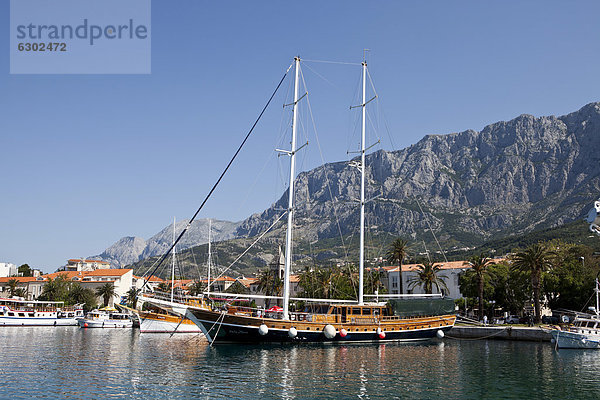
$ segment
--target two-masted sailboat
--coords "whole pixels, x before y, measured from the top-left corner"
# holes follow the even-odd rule
[[[362,135],[359,167],[361,174],[359,284],[357,301],[296,298],[290,298],[290,278],[292,259],[292,229],[294,214],[294,187],[297,147],[296,136],[299,95],[299,84],[300,58],[294,58],[295,73],[291,150],[278,150],[290,156],[289,196],[287,214],[287,225],[284,272],[283,303],[282,311],[267,313],[263,310],[244,307],[226,306],[213,307],[206,297],[186,302],[171,302],[155,298],[144,298],[144,300],[188,318],[196,323],[211,343],[269,343],[338,342],[366,342],[426,340],[437,337],[441,338],[455,324],[454,304],[440,295],[403,295],[389,296],[389,302],[365,302],[363,283],[364,279],[365,159],[366,152],[365,143],[366,111],[367,101],[366,97],[367,63],[362,62],[362,103],[356,107],[362,107]],[[315,305],[307,312],[290,311],[290,300],[309,302]],[[412,312],[405,312],[416,297],[419,304]],[[431,305],[439,300],[447,306],[440,312],[440,305]]]

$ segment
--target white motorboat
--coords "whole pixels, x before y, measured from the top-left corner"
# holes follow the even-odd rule
[[[78,321],[80,327],[85,328],[133,328],[133,322],[130,314],[122,313],[113,308],[106,307],[102,309],[90,311],[86,316],[86,317]]]
[[[71,307],[65,307],[63,302],[42,301],[0,298],[0,326],[72,326],[77,325],[78,319],[83,318],[83,309],[77,306]]]

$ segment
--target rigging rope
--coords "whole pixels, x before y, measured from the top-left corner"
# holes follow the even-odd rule
[[[170,248],[160,259],[157,266],[155,267],[153,271],[144,282],[141,289],[142,291],[153,273],[158,269],[187,231],[197,216],[213,193],[240,152],[265,112],[293,65],[292,63],[286,71],[257,118],[242,142],[225,168],[207,195],[186,226]]]
[[[416,199],[417,203],[421,212],[425,218],[427,224],[429,229],[433,236],[445,260],[445,262],[448,262],[445,252],[442,248],[429,222],[429,220],[423,210],[417,197]]]
[[[220,278],[238,261],[251,249],[253,248],[255,244],[259,242],[280,220],[283,216],[287,214],[287,209],[272,223],[270,227],[266,230],[241,254],[226,268],[210,283],[208,287],[213,284]]]

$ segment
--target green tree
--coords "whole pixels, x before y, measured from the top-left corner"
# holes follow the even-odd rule
[[[407,257],[408,242],[405,240],[400,238],[396,238],[391,244],[386,256],[387,261],[391,263],[398,263],[399,293],[402,294],[403,292],[402,267],[403,260]]]
[[[441,291],[441,289],[448,290],[445,280],[447,277],[443,275],[438,275],[441,270],[441,266],[430,262],[426,262],[417,266],[416,275],[409,280],[409,290],[411,290],[418,286],[422,287],[427,294],[432,294],[434,285],[438,291]]]
[[[283,288],[283,281],[279,277],[279,272],[274,270],[268,269],[264,269],[259,273],[258,280],[258,285],[257,289],[261,292],[266,296],[280,296]],[[270,304],[270,299],[266,299],[266,307],[268,308]],[[279,304],[279,301],[276,302]]]
[[[68,289],[67,301],[64,303],[68,305],[82,304],[85,311],[93,310],[97,305],[96,296],[93,290],[87,288],[83,288],[79,282],[71,282]]]
[[[484,289],[485,277],[488,271],[488,267],[494,264],[492,259],[483,254],[482,254],[471,257],[472,258],[464,263],[464,265],[470,266],[472,271],[474,271],[474,275],[477,281],[479,304],[479,318],[483,320],[484,310]]]
[[[189,285],[189,291],[190,295],[195,296],[202,294],[205,290],[207,286],[207,283],[200,281],[196,280]]]
[[[549,249],[547,243],[536,243],[521,251],[511,256],[512,266],[515,270],[521,271],[530,275],[532,290],[533,288],[533,295],[535,314],[535,319],[536,323],[541,323],[541,314],[540,295],[543,273],[551,269],[553,265],[552,260],[555,253]]]
[[[105,284],[101,286],[96,289],[95,294],[98,296],[102,296],[103,300],[104,307],[108,306],[109,303],[111,298],[116,296],[114,285],[111,283],[105,283]]]
[[[15,295],[19,282],[17,279],[9,279],[7,282],[9,292],[11,297],[15,296]]]
[[[380,294],[385,294],[386,292],[385,286],[382,282],[384,275],[382,271],[371,269],[365,275],[365,283],[364,294],[374,294],[376,290]]]
[[[133,308],[135,309],[137,305],[138,297],[140,290],[136,288],[130,288],[126,294],[126,299],[128,307]]]
[[[14,296],[16,297],[20,297],[25,298],[27,297],[28,293],[27,289],[23,288],[16,288],[14,292]]]
[[[509,262],[504,261],[488,266],[488,272],[486,275],[486,281],[485,290],[495,302],[496,306],[509,311],[513,314],[515,314],[522,310],[529,297],[530,292],[529,287],[529,278],[525,273],[510,268]]]
[[[22,264],[22,265],[18,267],[18,272],[20,275],[21,276],[25,277],[29,277],[33,276],[32,273],[33,272],[29,265],[27,264]]]
[[[543,275],[542,284],[542,290],[548,300],[548,305],[552,308],[562,308],[583,311],[588,304],[589,297],[595,287],[595,278],[598,272],[597,260],[593,255],[593,250],[586,246],[567,243],[559,240],[553,240],[548,244],[554,253],[552,270],[548,273]]]
[[[307,266],[304,271],[299,274],[299,287],[302,288],[301,296],[309,298],[317,298],[319,295],[319,283],[317,277],[317,271]]]
[[[69,289],[71,282],[66,278],[66,274],[59,274],[55,279],[49,278],[48,281],[43,285],[42,293],[39,297],[40,300],[49,301],[62,301],[66,303],[68,302]]]

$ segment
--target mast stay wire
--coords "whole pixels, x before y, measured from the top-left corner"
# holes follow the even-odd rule
[[[318,60],[302,59],[301,61],[305,62],[309,62],[322,63],[332,64],[349,65],[358,66],[362,65],[361,63],[349,62],[336,61],[326,60]]]
[[[185,234],[193,222],[215,190],[244,146],[268,107],[281,85],[284,81],[293,65],[293,62],[287,69],[273,92],[257,118],[227,165],[201,204],[185,227],[166,253],[160,258],[157,265],[154,270],[158,269],[172,251],[173,249]],[[152,274],[150,274],[143,284],[141,290],[146,286]]]
[[[283,216],[287,214],[287,210],[282,213],[279,216],[252,244],[241,254],[227,267],[223,269],[219,275],[210,283],[208,287],[210,287],[210,284],[214,283],[220,278],[235,264],[251,249],[280,221]]]
[[[238,207],[238,211],[245,205],[249,198],[251,193],[257,185],[260,178],[263,174],[267,166],[274,158],[276,154],[269,150],[269,155],[265,158],[265,162],[260,171],[255,177],[254,180],[246,192],[243,199],[241,203]],[[285,114],[282,114],[278,131],[279,135],[276,143],[282,143],[286,130],[284,127]],[[289,80],[290,83],[287,86],[287,90],[284,99],[286,99],[290,92],[293,81]],[[277,197],[271,201],[274,203],[279,199]],[[277,178],[276,183],[277,185]],[[277,191],[274,192],[277,193]]]
[[[422,214],[425,218],[425,220],[428,226],[429,230],[432,234],[444,258],[445,262],[448,262],[445,252],[442,248],[429,222],[429,218],[427,216],[424,212],[419,201],[418,197],[416,197],[416,200],[420,210]]]

